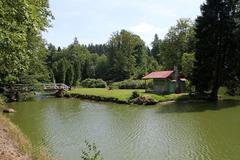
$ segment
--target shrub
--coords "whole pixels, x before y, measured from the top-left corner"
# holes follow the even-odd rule
[[[116,88],[116,87],[120,89],[145,89],[145,81],[143,80],[124,80],[126,81],[116,82],[111,85]],[[151,83],[149,82],[148,80],[147,85]]]
[[[150,96],[140,96],[134,99],[130,100],[131,103],[141,105],[153,105],[157,103],[157,101],[153,98]]]
[[[86,80],[82,81],[81,86],[87,88],[106,88],[107,86],[106,82],[101,79],[84,79]]]
[[[140,95],[137,91],[133,91],[131,96],[130,99],[130,100],[140,97]]]
[[[4,96],[0,94],[0,106],[5,104],[6,101],[7,103],[7,97]]]
[[[82,151],[81,159],[84,160],[103,160],[103,156],[102,158],[101,154],[100,150],[98,150],[95,144],[96,143],[91,144],[87,141],[85,141],[86,149],[87,150]]]
[[[193,93],[195,91],[195,87],[192,85],[190,81],[186,81],[185,84],[185,88],[188,93]]]

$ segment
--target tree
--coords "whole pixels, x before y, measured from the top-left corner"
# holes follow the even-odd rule
[[[151,72],[159,70],[159,71],[163,69],[162,66],[159,65],[157,61],[157,60],[152,57],[148,57],[148,61],[147,59],[148,63],[147,61],[148,65],[148,68],[147,66],[148,72]]]
[[[108,70],[109,66],[107,56],[103,55],[102,55],[97,58],[96,69],[96,77],[99,78],[100,78],[104,80],[108,79],[108,75],[109,69]]]
[[[161,61],[160,47],[161,41],[158,36],[159,35],[155,34],[154,39],[154,40],[151,45],[152,45],[151,55],[156,59],[159,64],[163,63]]]
[[[69,86],[72,86],[74,81],[74,67],[71,65],[70,65],[67,70],[66,73],[66,77],[65,84]]]
[[[76,86],[79,84],[82,76],[81,75],[81,62],[76,62],[73,64],[74,70],[74,74],[73,85]]]
[[[104,54],[105,55],[109,54],[108,53],[108,49],[106,44],[97,44],[95,45],[91,44],[87,45],[89,46],[85,46],[89,51],[91,53],[96,53],[100,55]]]
[[[86,59],[84,66],[85,70],[85,75],[84,79],[89,78],[96,78],[96,70],[97,60],[99,56],[96,54],[90,54]]]
[[[202,94],[208,91],[211,91],[211,99],[217,100],[218,91],[220,87],[225,85],[229,88],[228,83],[235,84],[232,82],[239,82],[240,75],[239,72],[239,62],[240,58],[239,45],[239,41],[237,33],[239,20],[239,0],[218,0],[220,1],[212,0],[206,0],[208,1],[201,6],[201,11],[202,15],[197,18],[196,23],[196,37],[197,41],[196,46],[196,60],[193,78],[193,82],[196,86],[196,91]]]
[[[50,43],[50,44],[47,45],[47,55],[45,61],[49,72],[50,80],[51,82],[55,82],[55,79],[53,71],[53,64],[55,60],[53,59],[57,56],[55,55],[61,51],[57,51],[55,46],[54,45]]]
[[[53,66],[53,70],[55,77],[57,83],[65,83],[66,77],[66,73],[68,69],[69,65],[68,60],[66,58],[62,58],[64,59],[60,59],[59,61],[54,62]]]
[[[136,67],[140,66],[145,65],[146,61],[147,50],[146,49],[145,44],[140,38],[140,37],[132,33],[125,30],[121,30],[120,32],[115,32],[108,43],[109,52],[108,57],[110,67],[110,73],[113,77],[108,77],[112,80],[122,80],[131,78],[134,75]],[[139,64],[136,63],[139,62]]]
[[[194,52],[194,35],[195,35],[193,22],[189,19],[181,19],[177,21],[177,25],[170,28],[170,29],[164,39],[161,43],[160,48],[162,63],[163,67],[166,69],[171,69],[175,66],[178,66],[181,71],[181,65],[182,55],[185,53],[189,53]]]
[[[181,63],[182,69],[182,73],[188,78],[192,77],[192,75],[194,67],[195,57],[195,53],[184,53],[182,57]]]
[[[30,73],[28,69],[34,69],[29,67],[33,65],[31,58],[38,56],[35,51],[35,47],[37,43],[41,44],[35,41],[42,41],[40,32],[46,30],[46,27],[49,27],[50,20],[52,17],[48,4],[48,0],[30,1],[32,0],[19,1],[15,1],[1,0],[0,3],[0,51],[0,83],[5,84],[13,84],[19,81],[20,75],[26,75]]]
[[[56,47],[51,44],[48,45],[48,55],[46,59],[46,63],[48,64],[48,68],[50,73],[52,72],[56,82],[61,83],[65,83],[70,86],[73,85],[75,86],[79,84],[81,79],[89,78],[87,72],[85,72],[91,69],[91,68],[88,64],[95,60],[97,58],[91,58],[91,55],[85,47],[79,44],[77,38],[75,38],[73,43],[71,44],[66,48],[63,49],[59,48],[56,52]],[[93,75],[94,73],[95,75],[95,69],[94,71]]]

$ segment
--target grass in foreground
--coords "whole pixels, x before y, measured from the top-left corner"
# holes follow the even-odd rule
[[[132,92],[136,91],[141,95],[146,95],[150,96],[156,100],[160,102],[167,101],[176,100],[180,97],[187,95],[188,94],[178,94],[162,95],[150,93],[145,93],[145,90],[143,89],[116,89],[110,90],[106,88],[77,88],[67,92],[69,93],[85,95],[89,95],[98,96],[109,98],[116,98],[120,100],[126,101],[131,97],[132,93]]]

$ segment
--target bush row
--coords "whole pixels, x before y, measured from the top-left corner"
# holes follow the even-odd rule
[[[81,86],[87,88],[106,88],[107,87],[107,83],[101,79],[85,79],[85,80],[81,82]]]
[[[110,97],[104,97],[93,95],[89,95],[73,94],[68,94],[68,93],[64,95],[66,98],[77,98],[90,100],[101,101],[108,102],[112,102],[122,104],[129,104],[128,101],[120,100],[118,98]]]
[[[126,81],[116,82],[111,85],[116,88],[123,89],[145,89],[146,85],[144,80],[124,80]],[[147,88],[151,87],[152,85],[152,81],[147,81]]]
[[[150,96],[142,96],[138,93],[135,90],[132,95],[129,99],[130,100],[119,100],[118,98],[110,97],[104,97],[92,95],[88,95],[74,94],[70,94],[68,93],[64,95],[65,97],[70,98],[76,98],[92,100],[98,101],[111,102],[117,103],[120,104],[130,104],[147,105],[153,105],[157,103],[157,101],[153,98]]]
[[[143,80],[126,80],[119,82],[115,82],[111,84],[112,89],[113,88],[124,89],[145,89],[145,88],[147,84],[147,88],[151,88],[153,85],[152,81],[148,81],[146,82]],[[87,88],[105,88],[107,87],[107,83],[101,79],[86,79],[81,82],[81,86]]]

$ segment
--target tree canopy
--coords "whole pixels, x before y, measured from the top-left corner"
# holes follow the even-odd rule
[[[207,0],[201,7],[201,11],[202,15],[197,18],[196,23],[196,60],[193,79],[193,84],[196,85],[196,88],[199,93],[205,93],[210,91],[212,99],[217,99],[218,90],[222,86],[232,87],[233,84],[239,83],[240,74],[239,73],[239,60],[240,55],[239,48],[239,15],[239,0],[218,0],[220,1],[212,0]]]
[[[181,71],[181,63],[182,57],[184,53],[193,53],[194,51],[195,38],[194,23],[189,19],[181,19],[177,21],[177,25],[170,28],[164,39],[161,43],[160,50],[161,55],[162,63],[165,69],[171,69],[175,66],[178,66]]]
[[[44,31],[49,26],[52,16],[48,4],[48,0],[40,0],[36,1],[26,0],[13,1],[5,0],[1,0],[0,3],[0,83],[16,83],[22,75],[27,74],[27,75],[33,73],[33,68],[39,69],[39,67],[32,67],[32,65],[41,65],[35,63],[36,59],[41,60],[43,56],[44,48],[43,42],[41,38],[41,31]]]
[[[139,79],[149,72],[159,70],[170,70],[177,66],[179,71],[192,81],[192,84],[196,86],[196,91],[202,94],[211,92],[212,99],[216,99],[218,90],[222,86],[228,87],[229,92],[233,95],[238,91],[234,88],[240,88],[240,44],[240,0],[207,0],[201,7],[201,15],[196,19],[195,23],[189,19],[182,19],[178,20],[176,25],[172,26],[164,38],[160,39],[156,33],[150,46],[147,46],[143,40],[138,35],[126,30],[121,30],[113,33],[107,43],[101,44],[80,44],[77,38],[65,48],[56,47],[52,44],[48,44],[41,38],[41,33],[50,27],[50,23],[53,17],[49,9],[48,0],[39,0],[37,1],[25,0],[14,1],[2,0],[0,2],[0,85],[22,83],[31,84],[39,81],[44,82],[48,81],[61,83],[65,83],[70,86],[76,86],[83,80],[89,78],[100,78],[109,82],[130,79]]]

